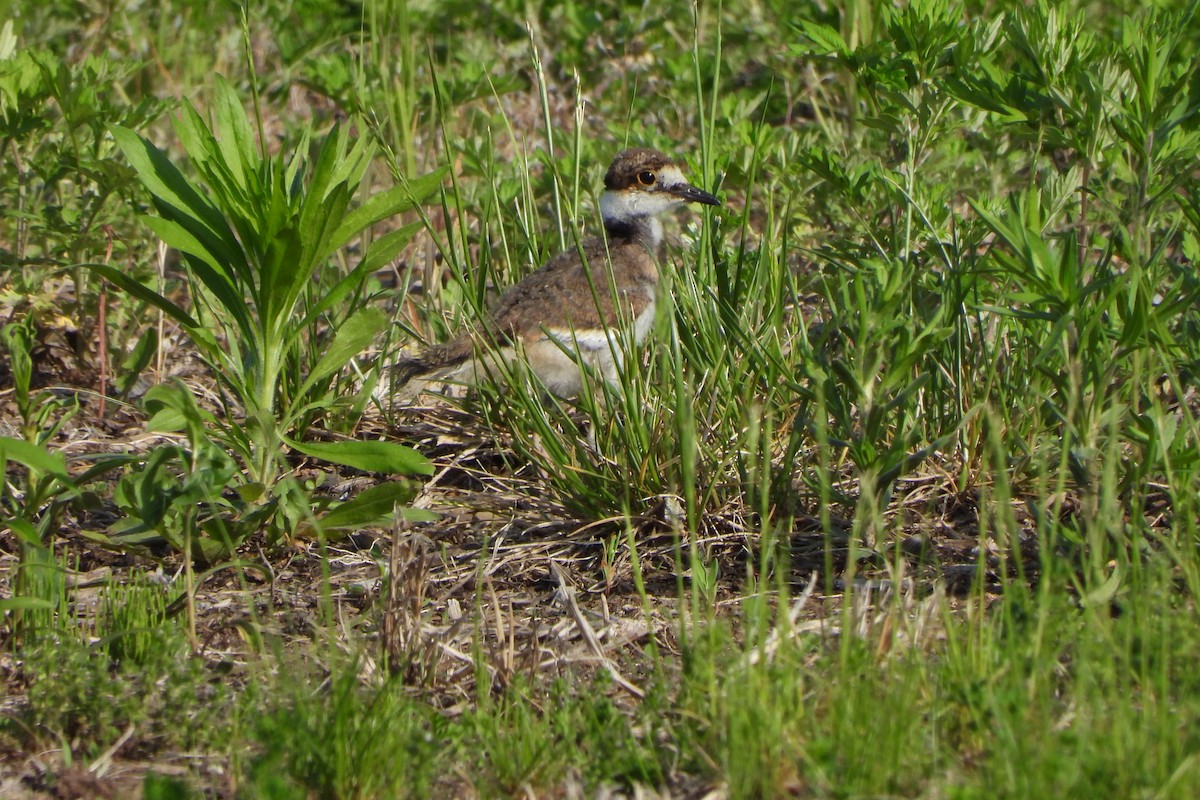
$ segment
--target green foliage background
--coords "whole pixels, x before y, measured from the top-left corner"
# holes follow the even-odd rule
[[[0,729],[13,753],[55,742],[69,757],[96,758],[129,723],[155,730],[148,753],[193,746],[219,752],[246,796],[357,796],[592,791],[608,785],[719,786],[734,796],[1195,796],[1200,497],[1196,384],[1200,352],[1200,126],[1195,3],[1179,2],[592,2],[76,2],[0,5],[0,317],[14,416],[2,434],[4,550],[16,564],[3,599],[5,653],[19,663],[25,714]],[[354,438],[369,415],[396,420],[377,362],[468,325],[495,294],[595,227],[596,187],[614,151],[636,143],[679,155],[693,180],[726,200],[719,213],[684,218],[664,272],[669,291],[650,351],[633,353],[617,387],[599,386],[566,408],[527,384],[482,387],[469,410],[505,439],[508,468],[527,469],[580,524],[607,523],[602,571],[627,563],[639,604],[652,605],[642,568],[669,574],[674,628],[632,656],[650,691],[636,703],[581,674],[554,686],[499,680],[494,652],[475,640],[475,693],[448,716],[435,688],[363,677],[375,630],[341,640],[329,613],[310,653],[279,643],[233,688],[178,654],[195,640],[194,570],[309,531],[377,525],[416,489],[401,482],[349,506],[292,477],[282,448],[369,472],[427,472],[415,454],[300,441],[309,434]],[[44,388],[47,348],[69,348],[90,376],[102,327],[115,398],[179,440],[150,454],[102,453],[66,460],[56,441],[82,411],[78,400]],[[134,554],[154,537],[182,569],[166,603],[136,571],[95,619],[80,617],[63,572],[63,520],[98,502],[119,518],[89,538]],[[182,385],[145,389],[163,312],[181,327],[219,386],[215,405]],[[214,696],[230,714],[145,719],[116,688],[132,665],[163,676],[149,692],[166,706]],[[224,247],[244,254],[236,290],[204,278],[205,259],[178,231],[199,217],[225,220]],[[814,636],[787,610],[810,580],[792,565],[818,562],[824,634]],[[336,247],[253,249],[264,242],[312,243],[316,219],[355,222]],[[966,591],[948,599],[939,551],[968,542]],[[895,586],[937,586],[936,600],[858,595],[861,573]],[[673,545],[651,555],[637,535],[643,519],[662,519]],[[710,543],[732,529],[745,538],[740,558],[726,561]],[[345,179],[334,203],[311,187],[333,172]],[[174,208],[163,199],[185,184],[197,202]],[[282,274],[286,303],[258,292]],[[187,630],[165,608],[187,597]],[[186,254],[162,260],[157,232]],[[151,778],[146,793],[188,790]],[[579,436],[570,414],[588,418],[592,438]],[[281,663],[302,678],[276,683]]]

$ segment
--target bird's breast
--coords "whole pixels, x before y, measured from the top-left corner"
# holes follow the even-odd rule
[[[652,293],[650,300],[635,318],[634,323],[634,336],[635,342],[639,344],[643,342],[653,329],[656,315],[656,302]]]

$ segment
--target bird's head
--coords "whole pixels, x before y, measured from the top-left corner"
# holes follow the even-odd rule
[[[649,236],[655,246],[661,239],[661,227],[657,221],[660,215],[685,203],[698,203],[717,206],[721,204],[717,197],[690,184],[675,163],[667,156],[656,150],[645,148],[632,148],[621,151],[614,159],[605,177],[605,189],[600,202],[601,213],[606,227],[609,231],[633,230]]]

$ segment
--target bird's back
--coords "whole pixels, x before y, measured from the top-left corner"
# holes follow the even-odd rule
[[[659,273],[654,255],[638,239],[587,237],[575,249],[562,252],[506,291],[475,331],[464,332],[447,342],[429,347],[414,356],[401,360],[396,367],[400,384],[414,376],[453,367],[472,359],[476,338],[482,335],[487,346],[527,346],[552,337],[569,346],[571,342],[602,341],[612,329],[652,314]]]
[[[656,259],[640,241],[630,239],[590,237],[581,242],[578,248],[561,253],[504,293],[490,315],[491,327],[508,341],[543,338],[547,330],[597,331],[618,326],[637,316],[653,301],[658,281]]]

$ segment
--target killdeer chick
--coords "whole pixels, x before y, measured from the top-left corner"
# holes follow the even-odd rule
[[[500,349],[483,357],[498,357],[507,363],[520,355],[549,391],[563,398],[578,394],[583,387],[580,360],[591,367],[606,380],[615,382],[621,349],[617,338],[618,332],[631,326],[635,343],[642,342],[653,326],[659,277],[657,262],[662,248],[663,232],[660,215],[688,202],[720,206],[719,198],[690,184],[672,160],[654,149],[635,148],[619,152],[608,170],[600,203],[605,235],[584,239],[577,249],[561,253],[504,293],[480,326],[485,342]],[[474,337],[467,331],[445,343],[428,348],[397,363],[400,384],[417,376],[434,375],[433,380],[474,381],[478,376]]]

